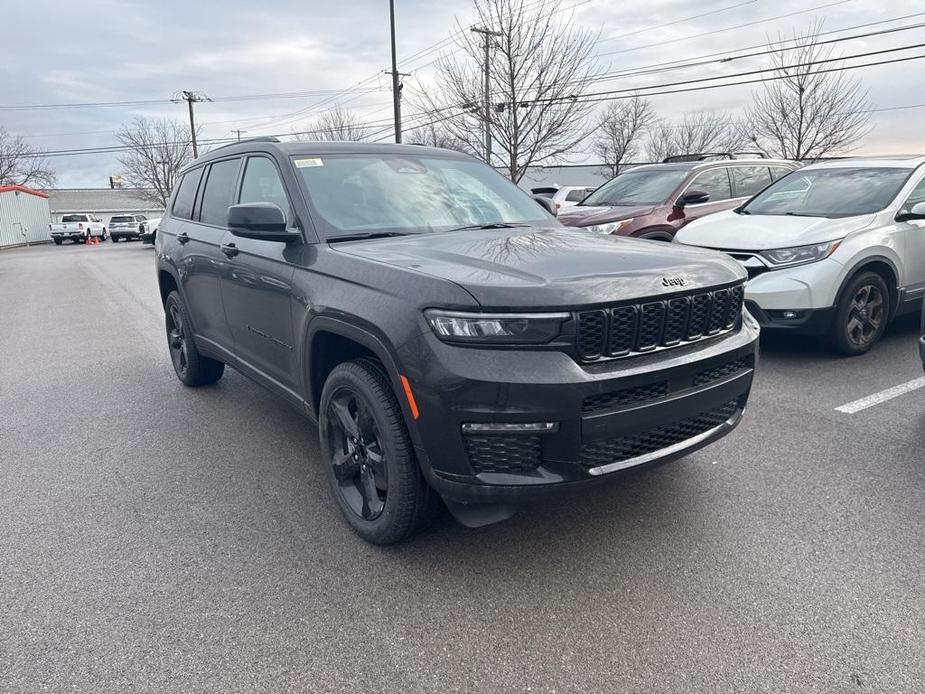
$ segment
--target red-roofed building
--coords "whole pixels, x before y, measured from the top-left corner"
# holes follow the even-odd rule
[[[49,241],[49,226],[51,219],[48,194],[24,186],[14,185],[0,185],[0,248]]]

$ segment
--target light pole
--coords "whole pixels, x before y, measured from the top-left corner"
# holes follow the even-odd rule
[[[479,27],[472,27],[470,31],[483,35],[484,39],[484,93],[483,97],[484,141],[486,163],[491,164],[492,145],[490,128],[491,116],[490,93],[490,37],[501,37],[502,33]]]
[[[234,129],[229,132],[235,133],[237,137],[237,141],[241,142],[241,135],[247,133],[247,131],[242,129]]]
[[[209,97],[202,93],[186,90],[181,90],[175,94],[171,102],[178,103],[182,101],[186,101],[188,105],[191,134],[191,139],[194,158],[198,158],[198,150],[197,145],[193,103],[197,102],[212,101]]]
[[[393,106],[394,120],[394,135],[396,143],[402,143],[401,104],[401,88],[400,77],[406,73],[399,73],[397,66],[395,21],[394,0],[389,0],[390,20],[391,60],[391,70],[385,72],[392,75]]]

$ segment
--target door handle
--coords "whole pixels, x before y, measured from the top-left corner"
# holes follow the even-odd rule
[[[239,251],[234,243],[228,243],[226,244],[221,244],[220,249],[229,259],[237,255]]]
[[[182,245],[182,244],[186,244],[190,239],[187,233],[185,232],[181,232],[176,237],[178,242]]]

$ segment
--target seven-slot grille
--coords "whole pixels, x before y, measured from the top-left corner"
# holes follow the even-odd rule
[[[691,295],[606,309],[599,309],[579,312],[576,345],[579,356],[584,360],[593,360],[604,357],[620,357],[672,346],[718,334],[734,327],[741,313],[744,296],[744,285]]]

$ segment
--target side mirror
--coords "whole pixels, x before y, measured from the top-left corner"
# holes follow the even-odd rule
[[[228,208],[228,226],[231,233],[235,236],[274,241],[288,242],[296,239],[298,235],[287,230],[286,218],[284,213],[276,204],[265,202],[257,202],[234,205]]]
[[[557,211],[554,202],[549,198],[542,196],[538,195],[534,195],[533,198],[537,203],[553,216],[557,216]]]
[[[911,210],[901,210],[896,216],[896,221],[904,221],[925,219],[925,202],[921,202],[912,206]]]
[[[710,199],[710,194],[704,191],[698,190],[689,190],[677,200],[675,204],[677,208],[682,209],[688,205],[707,203]]]

